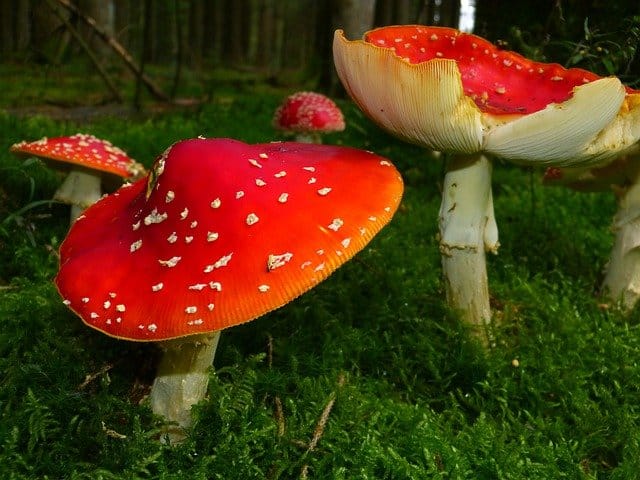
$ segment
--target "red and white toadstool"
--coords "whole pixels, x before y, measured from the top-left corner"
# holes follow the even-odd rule
[[[321,134],[345,130],[345,124],[342,112],[332,100],[325,96],[315,92],[304,91],[289,95],[277,109],[273,118],[274,128],[296,134],[295,141],[311,143],[321,143]]]
[[[190,406],[203,399],[220,330],[251,320],[281,306],[315,286],[366,245],[391,218],[400,203],[403,187],[400,175],[389,161],[372,153],[351,148],[294,143],[246,144],[232,139],[192,139],[175,143],[157,159],[147,179],[125,186],[91,206],[73,226],[60,249],[60,269],[55,281],[64,302],[88,325],[113,337],[136,341],[162,341],[165,353],[150,395],[153,410],[179,426],[169,437],[176,441],[190,422]]]
[[[559,65],[534,62],[510,51],[502,51],[483,38],[450,28],[410,25],[383,27],[366,33],[363,40],[348,41],[341,30],[335,32],[333,49],[337,72],[347,91],[362,110],[379,125],[404,140],[449,154],[439,218],[441,252],[448,301],[471,325],[482,326],[491,319],[484,251],[496,252],[499,245],[491,192],[491,164],[485,154],[503,158],[523,165],[542,166],[596,165],[609,160],[634,145],[640,137],[640,105],[638,92],[624,87],[616,77],[601,78],[583,69],[566,69]]]
[[[85,208],[96,202],[103,195],[102,184],[106,186],[107,190],[113,191],[118,187],[122,179],[135,180],[146,173],[143,166],[132,159],[122,150],[109,142],[88,134],[79,133],[74,135],[52,138],[45,138],[30,142],[24,141],[14,144],[9,151],[21,156],[36,156],[58,169],[70,170],[64,181],[54,194],[54,199],[71,205],[71,223],[75,221]]]

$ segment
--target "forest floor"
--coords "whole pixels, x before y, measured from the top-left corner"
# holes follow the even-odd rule
[[[583,194],[560,188],[543,188],[539,171],[494,165],[494,199],[502,246],[498,255],[488,258],[491,298],[496,322],[492,347],[483,349],[446,305],[436,236],[442,167],[421,149],[396,140],[375,127],[347,100],[338,100],[346,115],[347,130],[327,137],[324,142],[368,149],[391,160],[402,173],[406,189],[401,207],[390,224],[364,250],[318,287],[282,308],[249,323],[223,332],[206,399],[194,409],[194,423],[185,442],[173,448],[158,442],[163,420],[153,415],[146,400],[159,352],[155,346],[112,339],[85,326],[61,301],[52,282],[58,268],[57,251],[68,230],[68,208],[49,200],[62,178],[39,162],[14,158],[7,150],[16,141],[84,132],[109,140],[149,167],[158,154],[175,141],[198,136],[229,137],[252,143],[284,139],[271,127],[271,116],[287,91],[223,85],[200,107],[129,115],[119,108],[75,105],[72,110],[44,107],[75,96],[85,88],[49,92],[53,71],[42,85],[35,74],[8,88],[0,109],[0,446],[0,478],[7,479],[331,479],[634,479],[640,469],[640,318],[637,310],[626,316],[598,298],[598,288],[613,239],[609,227],[617,205],[609,192]],[[65,79],[65,85],[81,85],[81,78]]]

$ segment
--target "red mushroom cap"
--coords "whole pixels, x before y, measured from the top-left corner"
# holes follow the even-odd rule
[[[568,69],[556,63],[544,63],[531,60],[515,52],[502,50],[484,38],[448,27],[392,26],[375,29],[365,34],[365,41],[384,48],[392,48],[397,55],[414,64],[436,59],[448,59],[455,60],[461,74],[464,93],[474,100],[480,110],[494,114],[526,114],[541,110],[551,103],[562,103],[571,97],[575,87],[602,78],[594,73],[580,68]],[[627,93],[634,90],[627,88]]]
[[[518,163],[559,167],[597,166],[630,149],[640,140],[640,91],[627,88],[615,77],[601,77],[585,70],[531,61],[514,52],[502,51],[485,39],[450,28],[407,25],[382,27],[366,33],[363,40],[347,40],[341,30],[335,31],[333,48],[336,70],[346,90],[362,110],[381,127],[410,142],[436,150],[462,154],[486,153]]]
[[[22,141],[11,146],[10,151],[21,156],[35,156],[50,161],[54,161],[64,164],[74,165],[115,175],[125,178],[134,178],[145,172],[144,168],[119,148],[115,146],[108,141],[97,138],[92,135],[79,133],[71,136],[65,136],[53,138],[43,138],[39,140],[30,142]]]
[[[279,106],[274,115],[273,122],[274,127],[287,131],[310,133],[315,132],[325,133],[344,130],[345,126],[343,115],[338,106],[329,98],[319,93],[302,91],[291,95]]]
[[[391,218],[399,204],[403,187],[400,175],[387,159],[354,148],[295,143],[246,144],[231,139],[192,139],[176,143],[157,159],[147,178],[124,187],[90,207],[72,227],[60,250],[61,267],[55,281],[63,300],[88,325],[114,337],[140,341],[155,341],[223,329],[255,318],[286,303],[316,285],[366,245]]]

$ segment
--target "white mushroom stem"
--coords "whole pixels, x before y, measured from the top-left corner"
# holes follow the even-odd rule
[[[625,310],[631,310],[640,297],[640,183],[636,177],[636,182],[626,189],[619,198],[619,206],[613,222],[613,230],[615,234],[614,244],[603,284],[603,290],[608,297],[619,302],[621,307]]]
[[[73,223],[81,214],[85,209],[100,199],[102,195],[101,186],[101,175],[84,170],[72,170],[67,176],[54,195],[54,199],[71,205],[70,223]]]
[[[450,306],[459,312],[463,320],[472,326],[474,333],[480,335],[486,332],[486,328],[491,318],[485,251],[496,253],[499,246],[497,225],[494,217],[491,184],[492,164],[483,154],[459,156],[448,159],[439,217],[440,247],[447,299]]]
[[[218,331],[210,334],[186,337],[181,339],[167,341],[162,344],[164,351],[150,394],[150,401],[153,412],[164,417],[167,421],[171,423],[163,433],[163,440],[168,439],[169,443],[180,443],[186,436],[185,430],[191,425],[191,407],[204,399],[208,387],[209,376],[220,335]]]
[[[296,142],[305,143],[321,144],[322,140],[319,133],[311,132],[305,133],[297,133],[294,138]]]

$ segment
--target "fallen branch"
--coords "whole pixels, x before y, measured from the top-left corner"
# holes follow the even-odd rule
[[[112,36],[96,23],[94,19],[86,15],[68,0],[57,0],[57,2],[79,18],[87,25],[108,45],[114,50],[117,55],[121,57],[129,69],[133,71],[137,78],[142,81],[153,96],[158,99],[166,102],[170,102],[170,98],[145,74],[135,62],[131,56],[123,46]]]
[[[52,0],[46,0],[48,5],[50,8],[64,25],[67,30],[75,39],[94,65],[105,83],[118,103],[122,103],[123,99],[117,87],[113,82],[106,71],[101,64],[99,60],[89,46],[65,16],[61,13]]]

